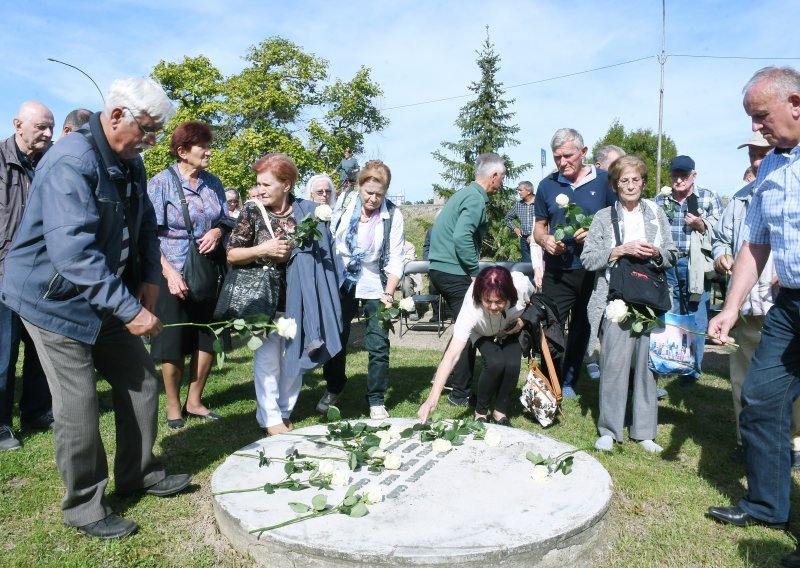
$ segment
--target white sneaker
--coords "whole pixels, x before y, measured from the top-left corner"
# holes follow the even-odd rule
[[[597,450],[606,451],[610,451],[613,449],[613,445],[614,441],[612,437],[607,435],[599,437],[594,446]]]
[[[316,407],[317,411],[322,414],[326,414],[330,406],[336,404],[342,395],[341,393],[335,394],[327,391],[319,401]]]
[[[599,380],[601,376],[600,366],[596,363],[592,362],[586,365],[587,372],[589,376],[592,380]]]
[[[652,440],[642,440],[637,443],[649,452],[655,453],[659,453],[663,451],[663,448]]]
[[[370,418],[375,420],[379,420],[388,419],[390,416],[386,409],[384,405],[379,405],[375,406],[370,406]]]

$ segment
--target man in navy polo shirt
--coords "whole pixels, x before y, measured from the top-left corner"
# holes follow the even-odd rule
[[[571,237],[566,237],[561,241],[556,241],[553,233],[556,225],[566,223],[565,210],[557,204],[557,198],[563,194],[573,203],[581,207],[586,215],[591,215],[615,202],[616,196],[609,186],[607,172],[594,166],[582,163],[588,151],[579,132],[570,128],[563,128],[556,131],[551,141],[553,157],[558,170],[541,181],[538,187],[535,203],[535,218],[534,239],[543,248],[545,267],[542,292],[555,307],[560,320],[563,326],[572,311],[569,334],[561,373],[562,391],[564,398],[575,398],[574,385],[578,378],[584,354],[589,340],[590,326],[587,315],[587,307],[593,287],[595,273],[586,271],[581,263],[580,256],[588,230],[580,229]]]

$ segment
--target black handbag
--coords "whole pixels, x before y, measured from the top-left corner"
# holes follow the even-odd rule
[[[176,182],[180,195],[180,200],[188,237],[189,247],[183,270],[183,277],[188,289],[188,300],[200,302],[217,298],[222,280],[222,272],[221,265],[212,257],[199,252],[193,236],[193,228],[189,214],[186,197],[179,177],[170,166],[169,170]]]
[[[663,313],[671,310],[671,300],[666,276],[663,269],[653,264],[650,259],[641,259],[625,256],[618,258],[615,265],[610,270],[608,300],[621,299],[629,304],[651,308],[655,313]],[[622,244],[619,228],[619,220],[616,206],[611,206],[611,218],[617,246]]]
[[[234,265],[226,277],[217,304],[213,317],[214,321],[227,321],[238,318],[244,318],[250,316],[263,315],[273,320],[277,310],[282,282],[281,275],[274,267],[254,263],[244,266]],[[269,220],[262,204],[256,200],[255,204],[260,210],[266,226],[274,238]]]

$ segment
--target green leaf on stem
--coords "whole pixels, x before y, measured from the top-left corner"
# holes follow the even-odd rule
[[[273,485],[270,483],[266,483],[263,488],[264,492],[268,494],[272,494],[275,493],[275,489]]]
[[[348,464],[349,468],[351,471],[355,471],[357,469],[358,465],[358,458],[356,453],[352,451],[349,455]]]
[[[355,485],[351,485],[346,492],[345,495],[346,498],[354,495],[357,489]]]
[[[288,505],[295,513],[302,514],[309,512],[311,509],[309,506],[303,503],[295,502],[290,502]]]
[[[355,504],[350,511],[349,516],[356,518],[362,517],[368,514],[368,507],[362,502]]]
[[[324,494],[318,494],[312,498],[312,506],[314,510],[318,512],[324,510],[327,505],[327,496]]]
[[[256,350],[262,346],[263,342],[261,339],[254,335],[250,337],[247,343],[247,347],[252,351]]]
[[[327,420],[330,422],[338,421],[341,420],[341,414],[339,409],[335,406],[329,406],[327,413]]]
[[[559,228],[554,231],[554,240],[558,242],[563,240],[565,236],[565,232],[563,228]]]
[[[233,326],[235,330],[239,331],[245,328],[246,327],[246,323],[244,319],[238,318],[234,320],[233,321],[232,326]]]
[[[223,351],[223,345],[221,340],[217,338],[213,341],[212,348],[214,353],[219,353]]]

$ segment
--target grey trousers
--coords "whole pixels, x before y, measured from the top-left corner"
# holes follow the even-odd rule
[[[116,448],[114,472],[117,491],[131,491],[157,483],[165,477],[164,469],[152,452],[157,432],[158,385],[153,364],[140,338],[131,335],[117,318],[106,318],[95,346],[38,328],[25,320],[24,324],[35,344],[53,396],[56,460],[66,491],[62,506],[65,524],[73,526],[81,526],[101,520],[113,512],[104,495],[108,479],[107,459],[100,433],[95,369],[111,384],[116,430]]]
[[[656,378],[648,366],[650,336],[630,337],[630,324],[626,321],[619,325],[604,318],[600,360],[601,374],[599,394],[599,408],[598,430],[601,436],[612,436],[618,443],[623,441],[623,435],[626,404],[628,397],[630,377],[633,374],[632,393],[632,421],[629,432],[632,439],[639,440],[651,440],[655,438],[657,429],[657,395]]]

